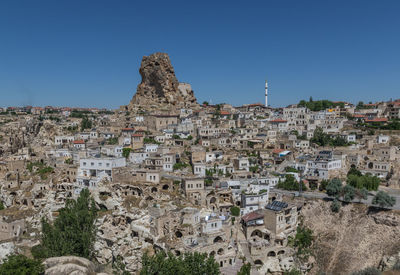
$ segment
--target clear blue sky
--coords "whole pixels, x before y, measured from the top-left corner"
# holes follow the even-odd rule
[[[191,83],[199,102],[211,99],[213,103],[227,102],[236,105],[247,103],[263,102],[265,77],[270,83],[270,102],[272,106],[284,106],[311,97],[318,99],[346,100],[351,102],[385,100],[400,98],[400,0],[370,1],[366,0],[324,1],[291,0],[253,1],[103,1],[69,0],[33,1],[5,0],[0,2],[0,106],[26,105],[85,106],[115,108],[128,103],[135,92],[141,78],[138,72],[142,56],[158,51],[169,53],[179,81]]]

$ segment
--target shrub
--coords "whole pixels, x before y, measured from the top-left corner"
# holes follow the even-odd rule
[[[330,207],[332,212],[336,212],[335,213],[339,212],[341,205],[340,203],[336,198],[332,203]]]
[[[232,215],[238,217],[240,214],[240,208],[236,206],[234,206],[230,208],[230,211]]]
[[[4,262],[0,266],[0,274],[5,275],[38,275],[44,273],[44,267],[40,260],[30,259],[23,255],[11,255],[6,258]]]
[[[335,178],[336,179],[332,179],[328,184],[326,188],[327,194],[330,196],[338,196],[340,194],[342,187],[342,183],[339,179]]]
[[[371,204],[376,205],[382,208],[386,208],[394,206],[396,202],[396,198],[394,197],[392,197],[387,193],[383,191],[378,191],[376,195],[374,197]]]
[[[289,244],[293,247],[297,249],[297,254],[300,255],[306,256],[310,253],[309,248],[311,247],[313,239],[312,230],[301,225],[297,227],[296,234],[294,238],[292,237],[289,238]]]
[[[285,175],[285,181],[281,182],[281,180],[276,186],[276,188],[292,191],[299,191],[300,189],[300,185],[301,183],[301,186],[303,191],[307,190],[307,188],[303,182],[299,183],[299,182],[296,181],[293,175],[289,174]]]
[[[342,190],[343,201],[344,200],[346,202],[350,202],[354,199],[355,195],[355,189],[354,187],[350,185],[346,185]]]
[[[52,225],[44,219],[42,221],[42,235],[40,245],[33,248],[32,253],[35,258],[44,258],[71,255],[78,256],[90,259],[93,254],[93,249],[96,233],[95,221],[97,216],[97,210],[94,201],[90,196],[88,189],[83,189],[80,194],[77,200],[68,200],[65,207],[59,211],[59,215]]]
[[[250,275],[251,269],[251,265],[250,263],[246,263],[244,264],[243,264],[239,271],[238,270],[237,275]]]
[[[139,274],[142,275],[151,275],[155,274],[172,275],[200,274],[211,274],[216,275],[220,274],[219,265],[212,256],[210,258],[206,253],[202,254],[197,252],[191,253],[186,253],[182,256],[177,257],[170,253],[160,252],[152,256],[149,256],[146,254],[143,255],[142,260],[142,268]]]

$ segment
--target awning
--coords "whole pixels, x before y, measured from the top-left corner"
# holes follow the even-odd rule
[[[280,153],[279,154],[280,158],[281,156],[285,156],[291,153],[291,151],[284,151]]]

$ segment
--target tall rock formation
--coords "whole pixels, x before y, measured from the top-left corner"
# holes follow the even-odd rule
[[[175,75],[174,69],[170,61],[169,56],[165,53],[155,53],[151,55],[143,57],[139,71],[141,75],[142,79],[141,83],[138,85],[136,94],[133,97],[129,105],[130,109],[140,106],[143,108],[158,106],[166,106],[176,108],[197,106],[196,99],[190,85],[185,83],[179,83]]]

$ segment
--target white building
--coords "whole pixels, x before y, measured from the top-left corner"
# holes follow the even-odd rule
[[[80,186],[84,187],[95,188],[100,181],[105,178],[111,181],[112,179],[112,173],[113,169],[126,166],[126,162],[125,158],[81,158],[80,161],[80,165],[78,169],[77,176],[77,181]]]

